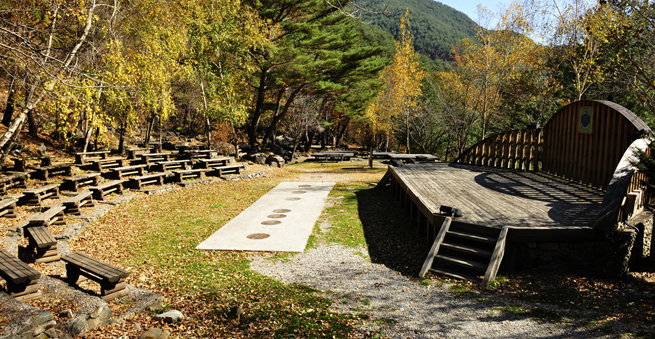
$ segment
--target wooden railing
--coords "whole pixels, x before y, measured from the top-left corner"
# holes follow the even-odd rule
[[[646,179],[645,174],[637,170],[636,166],[637,156],[637,150],[641,150],[647,154],[651,154],[648,140],[644,139],[638,139],[631,144],[629,148],[625,151],[619,163],[614,172],[600,207],[599,215],[594,226],[602,235],[607,236],[611,234],[635,213],[643,209],[643,204],[648,201],[647,193],[642,188]]]
[[[540,155],[542,151],[542,135],[541,130],[535,129],[518,129],[494,135],[483,140],[472,146],[463,152],[455,161],[457,163],[495,167],[526,170],[538,170]]]

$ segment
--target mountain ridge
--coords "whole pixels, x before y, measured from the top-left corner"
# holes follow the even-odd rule
[[[375,11],[382,12],[386,4],[389,14],[382,14],[362,13],[362,20],[369,23],[392,35],[397,40],[400,33],[400,18],[409,10],[409,22],[414,44],[416,51],[432,60],[436,65],[443,64],[443,61],[452,62],[452,48],[464,38],[475,40],[476,32],[479,26],[464,13],[437,1],[429,0],[385,0],[384,3],[378,2],[370,4],[369,0],[362,0],[357,2]]]

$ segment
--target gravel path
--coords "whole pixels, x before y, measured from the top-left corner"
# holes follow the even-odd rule
[[[323,245],[283,261],[268,259],[260,256],[252,258],[251,268],[265,275],[273,277],[285,283],[298,283],[321,291],[320,295],[335,301],[332,307],[333,311],[348,313],[367,313],[371,319],[362,329],[370,334],[381,330],[383,334],[391,338],[592,338],[602,337],[602,333],[573,325],[557,325],[495,310],[490,306],[472,299],[454,297],[448,290],[448,285],[424,285],[382,265],[371,263],[356,252],[367,254],[365,249],[353,249],[340,246],[327,246]],[[393,319],[380,328],[383,319]]]
[[[320,295],[335,301],[331,307],[334,311],[346,313],[364,313],[370,315],[370,320],[362,324],[362,331],[368,334],[380,333],[391,338],[596,338],[604,336],[596,330],[586,328],[574,323],[556,324],[531,319],[525,316],[499,311],[492,306],[472,299],[455,297],[450,293],[448,284],[423,284],[381,264],[372,263],[368,257],[367,249],[351,249],[340,245],[324,245],[296,255],[287,260],[276,260],[261,256],[252,257],[251,268],[265,275],[273,277],[285,283],[298,283],[321,291]],[[312,172],[301,176],[301,181],[339,181],[343,176]]]

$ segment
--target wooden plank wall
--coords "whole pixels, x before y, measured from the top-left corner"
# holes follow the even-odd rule
[[[634,123],[635,115],[620,106],[601,101],[579,101],[566,106],[558,111],[548,122],[544,127],[543,134],[544,141],[542,159],[542,171],[580,183],[605,190],[608,185],[619,162],[629,145],[635,140],[638,129],[643,129],[642,125]],[[579,131],[580,107],[593,107],[591,133],[583,133]]]
[[[538,170],[538,164],[540,157],[542,142],[542,134],[540,130],[530,129],[519,129],[497,134],[483,140],[474,145],[462,153],[455,161],[457,163],[495,167],[526,170]]]

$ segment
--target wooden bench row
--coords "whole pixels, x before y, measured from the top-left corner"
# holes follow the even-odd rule
[[[60,257],[66,264],[66,281],[72,285],[76,285],[80,277],[83,276],[100,284],[101,288],[101,298],[106,301],[121,297],[128,294],[126,287],[125,278],[129,277],[129,272],[82,253],[74,253]],[[36,270],[5,250],[0,248],[0,277],[5,280],[9,295],[20,301],[25,301],[35,299],[41,297],[41,293],[36,285],[41,276],[40,272]]]

